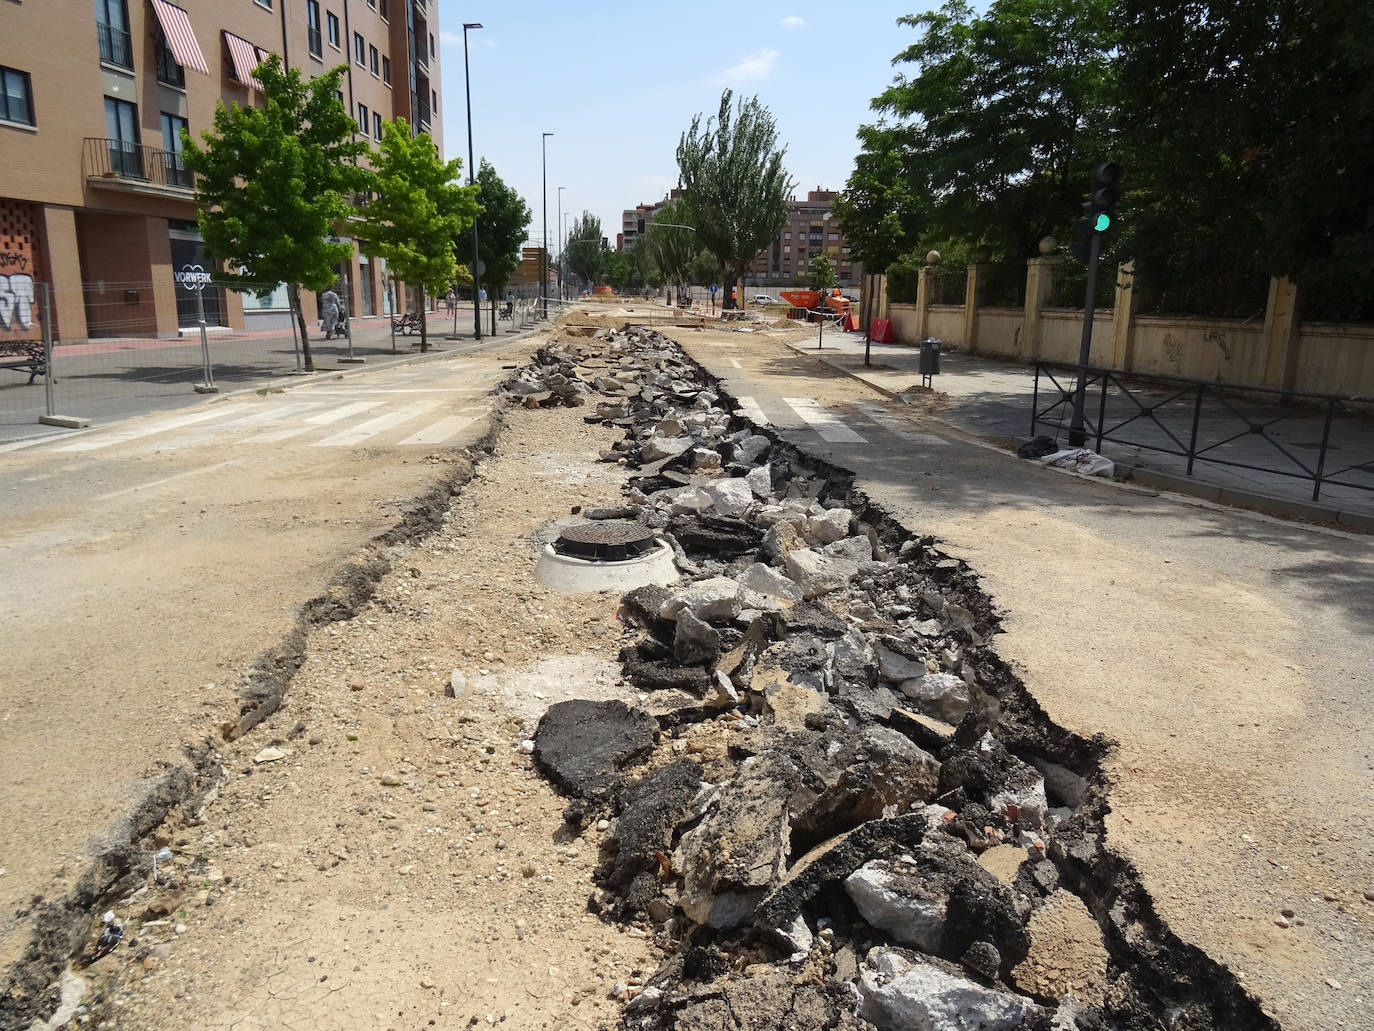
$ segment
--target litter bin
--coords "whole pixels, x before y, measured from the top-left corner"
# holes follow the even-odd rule
[[[932,377],[940,372],[939,364],[940,350],[943,341],[934,337],[929,337],[921,342],[919,358],[919,372],[922,378],[922,385],[926,387],[932,387]]]

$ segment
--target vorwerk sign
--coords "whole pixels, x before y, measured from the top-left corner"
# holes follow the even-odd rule
[[[211,283],[211,274],[198,264],[187,264],[174,274],[175,281],[185,288],[192,291],[202,290]]]

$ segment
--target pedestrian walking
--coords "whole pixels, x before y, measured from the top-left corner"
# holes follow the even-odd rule
[[[456,304],[456,296],[454,291],[451,287],[446,294],[445,302],[447,315],[451,318],[454,316]]]
[[[325,341],[333,338],[338,329],[341,307],[341,298],[332,288],[325,291],[320,298],[322,325]]]

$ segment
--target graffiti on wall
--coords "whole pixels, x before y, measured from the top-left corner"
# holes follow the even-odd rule
[[[29,266],[28,255],[11,251],[0,251],[0,330],[23,333],[32,329],[34,322],[35,285]]]

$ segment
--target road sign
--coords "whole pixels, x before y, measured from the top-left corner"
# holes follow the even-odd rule
[[[709,285],[709,292],[713,295],[717,293],[718,289],[717,285],[713,283]]]
[[[186,289],[192,291],[199,291],[211,284],[211,274],[198,264],[185,264],[174,276],[177,283]]]

